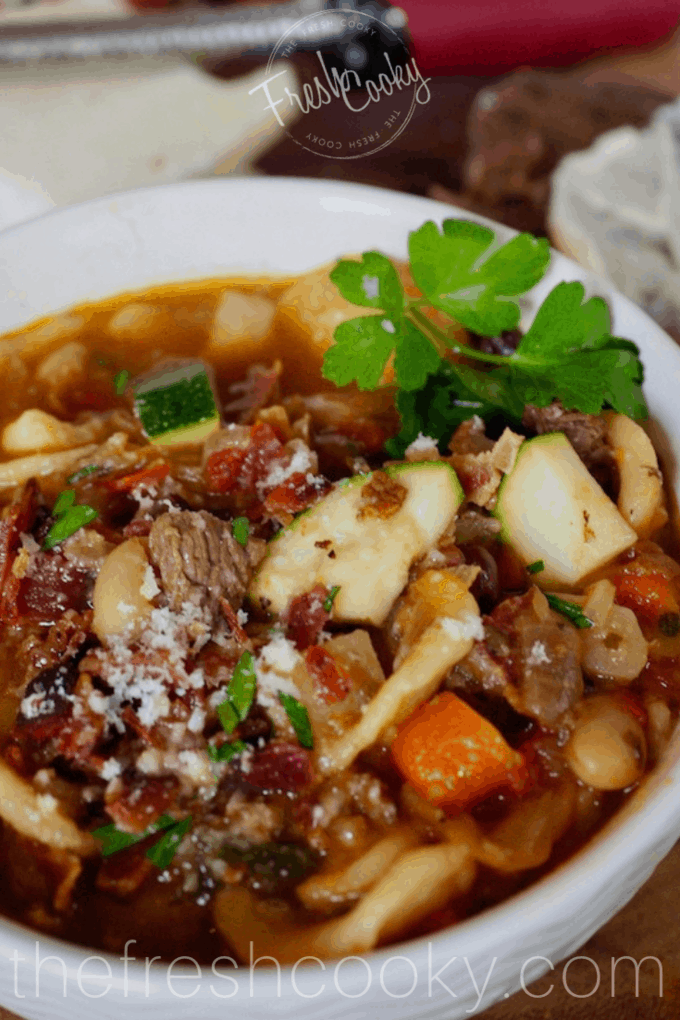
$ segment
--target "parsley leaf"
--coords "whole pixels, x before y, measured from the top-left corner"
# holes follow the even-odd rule
[[[382,309],[381,313],[343,321],[334,332],[335,344],[324,354],[323,375],[341,387],[355,381],[361,390],[377,389],[392,358],[397,389],[395,402],[401,418],[401,431],[385,445],[390,456],[400,457],[420,432],[436,439],[443,454],[454,429],[476,413],[489,423],[496,419],[517,426],[528,403],[544,408],[557,399],[568,409],[597,415],[606,405],[635,419],[648,416],[642,391],[643,371],[635,343],[613,336],[607,303],[597,296],[584,301],[585,289],[579,282],[561,282],[548,294],[515,352],[506,356],[488,353],[459,342],[460,332],[449,333],[422,309],[429,305],[482,336],[493,337],[518,326],[520,312],[516,297],[539,281],[549,262],[548,242],[522,233],[490,254],[495,236],[489,228],[462,220],[445,220],[441,229],[429,221],[409,237],[410,271],[423,297],[406,296],[396,270],[386,257],[376,252],[365,253],[360,261],[340,261],[330,276],[347,300],[366,308]],[[455,362],[441,356],[448,349],[460,359]]]
[[[355,380],[360,390],[372,390],[378,387],[388,360],[396,343],[396,328],[393,322],[381,314],[376,316],[368,316],[344,321],[336,329],[334,333],[335,344],[325,354],[323,365],[323,375],[338,386],[342,387]]]
[[[210,744],[207,747],[207,752],[212,761],[219,763],[228,762],[234,757],[242,753],[246,748],[246,744],[240,740],[235,740],[231,742],[225,742],[218,747]]]
[[[192,816],[189,815],[166,830],[161,838],[147,851],[145,856],[160,869],[164,869],[168,867],[180,842],[192,825]]]
[[[232,522],[232,534],[238,543],[245,547],[248,541],[250,532],[250,523],[247,517],[237,517]]]
[[[175,825],[175,819],[163,813],[156,821],[152,823],[140,834],[134,834],[122,831],[112,823],[93,830],[91,834],[102,843],[102,856],[107,857],[123,849],[140,842],[153,834]]]
[[[226,733],[231,733],[247,716],[254,697],[256,685],[256,677],[254,665],[254,657],[250,651],[245,651],[241,656],[234,670],[227,689],[227,698],[217,706],[216,711]]]
[[[532,563],[527,565],[526,569],[529,574],[533,574],[541,572],[545,570],[545,565],[543,560],[537,560]]]
[[[61,492],[57,497],[53,506],[52,514],[56,519],[65,514],[68,509],[73,506],[75,499],[75,490],[71,489],[68,489]]]
[[[313,748],[313,737],[311,725],[307,709],[293,696],[281,691],[278,692],[279,699],[284,708],[298,739],[299,743],[304,747],[309,749]]]
[[[363,253],[361,261],[340,260],[330,274],[331,282],[336,286],[346,300],[360,306],[381,309],[394,319],[399,319],[402,315],[404,299],[403,292],[395,267],[387,257],[375,251]]]
[[[593,622],[583,614],[582,607],[575,603],[564,600],[551,593],[546,593],[546,598],[552,609],[566,617],[573,625],[579,629],[586,629],[593,626]]]
[[[432,305],[472,330],[486,336],[497,336],[502,330],[515,330],[520,318],[520,307],[511,298],[528,290],[542,278],[550,258],[548,242],[525,233],[513,238],[480,264],[481,257],[487,253],[494,240],[494,232],[468,220],[444,220],[441,234],[435,222],[429,221],[409,236],[409,251],[412,273],[416,284]]]
[[[328,613],[330,613],[332,609],[333,603],[337,595],[340,590],[340,586],[332,586],[329,591],[328,595],[324,600],[322,604],[324,610]]]

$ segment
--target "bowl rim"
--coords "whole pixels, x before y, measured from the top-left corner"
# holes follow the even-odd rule
[[[616,814],[579,851],[525,889],[474,916],[432,934],[403,940],[361,955],[379,966],[398,953],[411,951],[420,956],[429,944],[433,950],[450,953],[457,943],[464,943],[470,953],[490,942],[494,932],[512,932],[513,941],[541,929],[560,902],[584,905],[592,900],[594,891],[616,881],[617,874],[635,859],[654,855],[654,867],[664,856],[655,852],[660,843],[668,844],[665,853],[680,834],[680,732],[679,726],[663,758],[670,760],[665,769],[653,773]],[[300,177],[241,177],[189,181],[122,191],[62,208],[52,209],[33,219],[0,232],[0,255],[21,234],[39,233],[44,224],[65,224],[88,211],[116,203],[123,207],[147,196],[180,197],[191,192],[257,192],[274,189],[293,192],[303,189],[305,197],[335,193],[355,204],[355,211],[361,212],[361,205],[392,206],[396,219],[406,219],[408,210],[422,209],[423,219],[466,218],[489,227],[504,241],[519,232],[484,216],[428,198],[352,182]],[[643,310],[617,291],[612,283],[551,248],[551,268],[580,281],[615,305],[628,309],[653,333],[657,347],[680,368],[680,349]],[[73,959],[65,961],[69,971],[90,948],[40,931],[5,916],[0,916],[0,946],[7,931],[24,940],[19,952],[40,938],[49,951],[57,949]],[[121,958],[106,950],[97,950],[97,956],[107,960],[115,978],[121,970]],[[127,967],[132,980],[141,978],[148,970],[131,957]],[[260,983],[273,987],[276,967],[259,973]],[[149,965],[148,974],[158,977],[168,967],[167,960]],[[196,979],[195,972],[178,967],[175,975],[188,974]],[[281,964],[281,976],[292,973],[292,965]],[[102,297],[134,292],[115,289]],[[53,315],[74,306],[53,309]],[[184,279],[208,279],[205,274]],[[37,320],[34,314],[24,325]]]

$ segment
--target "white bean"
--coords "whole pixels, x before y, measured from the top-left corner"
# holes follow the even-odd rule
[[[133,640],[138,637],[153,608],[153,603],[142,593],[149,590],[148,581],[149,564],[143,544],[138,538],[131,538],[116,547],[107,557],[96,580],[93,596],[94,613],[93,629],[102,642],[123,634]]]
[[[581,705],[572,735],[565,749],[565,755],[574,774],[587,785],[602,790],[621,790],[635,783],[643,774],[647,756],[645,735],[642,727],[632,715],[607,694],[589,698]]]
[[[583,643],[583,655],[582,664],[585,671],[589,675],[613,680],[621,684],[628,684],[638,676],[646,664],[648,656],[648,645],[642,633],[636,617],[632,610],[626,607],[614,605],[610,610],[603,625],[590,628],[581,632]]]

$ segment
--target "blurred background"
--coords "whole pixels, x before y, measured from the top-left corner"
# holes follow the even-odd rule
[[[229,17],[256,28],[289,5],[276,3],[267,10],[233,2],[170,0],[0,0],[0,229],[47,209],[125,189],[186,179],[231,174],[293,175],[357,181],[434,197],[549,238],[558,247],[616,283],[680,340],[680,111],[680,0],[479,0],[473,5],[462,1],[406,0],[396,9],[383,0],[331,0],[326,6],[364,17],[341,40],[285,45],[192,46],[184,40],[175,51],[156,44],[161,27]],[[316,79],[335,81],[345,72],[349,94],[309,105]],[[296,12],[318,24],[320,0],[301,0]],[[65,40],[80,57],[47,56],[50,41]]]

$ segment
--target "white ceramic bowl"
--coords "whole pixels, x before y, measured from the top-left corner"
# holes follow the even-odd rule
[[[241,1020],[333,1018],[340,1015],[457,1020],[485,1009],[571,955],[639,889],[680,834],[680,739],[677,734],[664,763],[605,830],[571,861],[516,897],[451,929],[335,965],[309,960],[294,968],[273,969],[222,964],[232,981],[204,969],[200,977],[189,959],[167,967],[88,952],[0,919],[0,1003],[32,1020],[117,1020],[125,1010],[137,1020],[218,1019],[237,1011]],[[85,300],[100,298],[162,282],[243,273],[296,273],[345,253],[378,248],[393,256],[406,256],[407,233],[429,218],[439,222],[459,212],[445,205],[384,190],[323,181],[284,179],[234,179],[171,186],[129,193],[58,211],[0,235],[0,275],[5,302],[0,311],[0,333]],[[559,254],[554,254],[549,272],[527,302],[525,315],[557,281],[579,279],[611,301],[615,333],[636,340],[646,365],[646,394],[670,484],[678,495],[676,463],[680,458],[680,352],[656,324],[630,302]],[[502,241],[513,235],[511,230],[493,225]],[[36,989],[36,942],[42,964]]]

